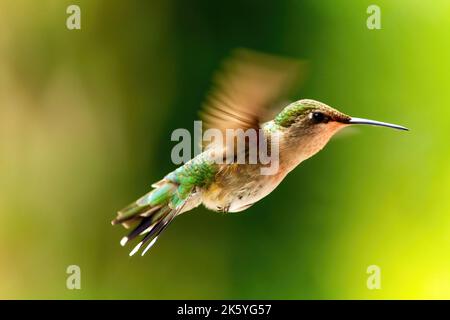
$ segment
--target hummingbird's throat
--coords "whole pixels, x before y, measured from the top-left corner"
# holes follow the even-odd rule
[[[314,129],[291,135],[287,134],[280,143],[280,167],[285,170],[290,171],[302,162],[314,155],[324,148],[334,134],[335,134],[340,130],[348,126],[348,124],[337,122],[330,122]]]

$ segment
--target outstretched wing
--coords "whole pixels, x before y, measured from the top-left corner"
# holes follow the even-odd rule
[[[301,61],[256,52],[245,49],[236,49],[229,58],[225,60],[222,67],[213,79],[213,87],[206,99],[201,114],[204,130],[212,128],[221,130],[224,135],[226,129],[241,129],[246,130],[250,128],[258,129],[261,123],[266,120],[270,109],[281,102],[299,79],[300,71],[304,65]]]

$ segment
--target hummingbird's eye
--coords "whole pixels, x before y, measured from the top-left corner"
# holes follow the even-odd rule
[[[325,113],[319,112],[312,112],[310,115],[310,117],[313,121],[315,123],[327,123],[329,121],[329,117],[324,114]]]

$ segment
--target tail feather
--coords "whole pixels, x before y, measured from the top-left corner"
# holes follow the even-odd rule
[[[112,221],[112,225],[121,224],[127,228],[131,225],[138,220],[144,220],[140,218],[150,217],[158,213],[156,212],[161,209],[161,206],[150,207],[146,206],[144,207],[139,207],[135,202],[126,208],[118,212],[117,218]]]
[[[150,241],[150,244],[146,247],[142,253],[143,256],[153,245],[156,241],[161,232],[166,228],[169,223],[173,218],[169,219],[171,220],[163,219],[161,220],[155,224],[151,231],[147,233],[143,239],[137,245],[138,249]],[[133,249],[132,253],[135,250]],[[130,255],[132,255],[131,252]]]
[[[157,210],[159,210],[158,215],[146,217],[142,218],[141,222],[126,236],[122,238],[121,243],[122,247],[123,246],[130,241],[137,237],[137,236],[145,234],[151,231],[151,230],[162,218],[162,217],[170,211],[170,208],[167,206],[161,209],[161,207]]]
[[[170,212],[163,218],[158,221],[159,222],[154,223],[151,229],[145,236],[135,247],[130,253],[130,256],[134,255],[143,245],[149,243],[146,248],[142,252],[142,256],[154,245],[162,231],[163,231],[177,215],[181,210],[185,206],[186,200],[179,205],[175,208],[168,211]]]
[[[162,184],[155,189],[151,191],[126,207],[118,212],[117,218],[110,222],[114,225],[123,223],[136,218],[137,217],[148,217],[152,215],[160,209],[164,205],[168,202],[175,192],[177,188],[177,186],[169,181],[164,184]]]
[[[163,181],[163,180],[154,185],[155,189],[140,198],[128,206],[118,212],[117,217],[112,221],[112,225],[121,224],[127,228],[135,225],[134,229],[126,236],[121,239],[120,243],[123,247],[130,241],[140,236],[144,236],[141,240],[130,253],[130,256],[135,254],[142,246],[148,244],[141,255],[143,255],[153,246],[161,232],[165,229],[181,210],[189,199],[189,195],[183,200],[179,199],[177,192],[178,185],[170,181]]]

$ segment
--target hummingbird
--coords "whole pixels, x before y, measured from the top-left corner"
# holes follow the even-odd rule
[[[284,180],[288,173],[304,161],[319,152],[339,130],[352,125],[364,125],[379,126],[402,130],[409,130],[400,125],[349,116],[321,102],[310,99],[302,99],[288,104],[272,117],[274,106],[279,106],[289,91],[298,81],[301,64],[296,60],[238,48],[223,64],[213,79],[213,86],[206,98],[201,113],[201,117],[206,128],[214,128],[223,132],[230,129],[257,130],[262,133],[263,140],[271,141],[276,135],[278,152],[276,173],[268,175],[261,174],[262,163],[238,163],[231,161],[216,161],[225,155],[229,146],[211,142],[204,143],[202,152],[152,185],[152,190],[117,213],[117,217],[111,221],[113,225],[120,224],[132,230],[119,242],[123,246],[139,237],[139,241],[130,252],[130,257],[142,249],[142,256],[152,247],[160,235],[177,216],[193,209],[202,204],[209,210],[225,213],[243,211],[268,195]],[[247,145],[244,153],[252,146]]]

